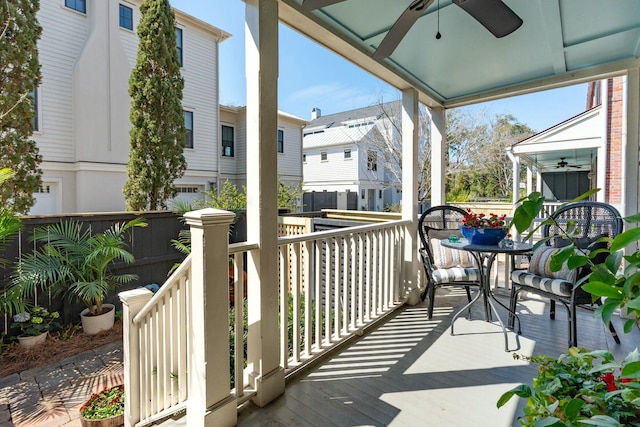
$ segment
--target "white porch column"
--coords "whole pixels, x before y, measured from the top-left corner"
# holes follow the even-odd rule
[[[595,195],[598,202],[605,202],[608,200],[607,183],[608,156],[607,148],[608,146],[608,132],[609,128],[608,117],[609,100],[608,89],[608,80],[606,79],[601,80],[601,97],[602,103],[601,142],[597,152],[597,168],[596,187],[600,189]]]
[[[430,108],[432,118],[431,133],[431,152],[432,156],[431,167],[431,206],[437,206],[445,203],[445,173],[446,151],[446,112],[444,108]]]
[[[521,165],[520,161],[520,157],[514,153],[510,146],[506,151],[507,156],[509,157],[512,162],[512,203],[515,205],[520,198],[520,170]]]
[[[626,120],[623,130],[627,135],[623,135],[624,147],[624,161],[623,163],[624,171],[623,175],[625,180],[624,185],[623,201],[624,209],[623,216],[628,216],[640,212],[640,140],[640,69],[635,69],[628,70],[625,96],[626,112],[623,116]]]
[[[534,191],[533,184],[533,176],[534,172],[532,171],[533,167],[531,164],[527,164],[526,174],[527,172],[526,180],[527,178],[526,185],[526,194],[529,194]]]
[[[188,377],[189,397],[187,401],[187,425],[196,427],[215,426],[235,426],[237,422],[237,401],[230,392],[229,340],[228,241],[229,226],[235,217],[231,212],[210,208],[186,213],[184,217],[191,229],[192,267],[190,302],[190,324],[189,337],[192,347]]]
[[[278,290],[277,200],[277,119],[278,39],[278,0],[247,0],[245,12],[246,26],[245,40],[247,93],[247,240],[259,244],[259,250],[250,252],[248,262],[248,330],[247,370],[250,383],[258,392],[253,402],[262,407],[284,392],[284,369],[279,365],[280,353],[278,326]]]
[[[123,305],[123,335],[124,339],[123,346],[124,386],[126,391],[125,408],[125,427],[131,427],[140,421],[140,369],[139,364],[140,352],[139,331],[138,327],[133,326],[133,319],[142,309],[151,298],[153,294],[150,290],[142,288],[143,289],[135,289],[119,293],[119,297]]]
[[[403,272],[404,284],[403,288],[409,304],[418,304],[420,290],[417,281],[418,264],[417,239],[417,203],[418,181],[418,131],[420,123],[417,91],[413,89],[403,90],[402,105],[402,219],[412,221],[406,230],[405,237]]]

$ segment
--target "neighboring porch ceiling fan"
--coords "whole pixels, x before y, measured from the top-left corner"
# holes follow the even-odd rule
[[[501,0],[452,0],[452,2],[463,9],[496,37],[504,37],[519,28],[523,22],[521,18]],[[434,0],[414,0],[392,26],[372,56],[375,59],[384,59],[391,55],[410,29]],[[346,0],[303,0],[302,7],[306,10],[313,10],[339,3]]]
[[[583,166],[579,165],[571,165],[567,162],[566,162],[564,157],[562,157],[560,161],[557,164],[556,168],[564,168],[568,167],[573,168],[580,168]]]

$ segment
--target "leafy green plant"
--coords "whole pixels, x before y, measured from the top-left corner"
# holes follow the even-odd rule
[[[514,355],[514,359],[521,358],[539,364],[538,375],[533,381],[533,391],[528,385],[521,385],[503,394],[496,405],[500,408],[515,395],[527,399],[527,405],[524,409],[524,415],[519,419],[522,426],[566,426],[589,425],[607,426],[640,425],[640,356],[637,349],[630,353],[622,363],[617,363],[611,353],[604,351],[590,351],[573,347],[556,360],[546,356],[536,356],[530,357]]]
[[[13,316],[13,322],[10,327],[19,329],[22,336],[37,336],[43,333],[55,330],[61,327],[58,320],[60,317],[58,311],[50,312],[45,308],[37,306],[33,306],[29,311],[17,314]]]
[[[527,399],[527,406],[520,421],[523,426],[567,426],[584,425],[617,426],[627,425],[640,426],[640,358],[637,350],[629,354],[622,363],[618,364],[609,352],[570,348],[569,353],[555,360],[544,356],[535,356],[527,359],[540,365],[538,376],[533,382],[533,392],[528,385],[521,385],[503,395],[498,402],[498,408],[515,395]],[[551,223],[562,231],[561,238],[568,240],[571,244],[562,248],[552,256],[550,267],[552,271],[559,271],[565,262],[570,269],[589,268],[591,273],[579,281],[585,291],[590,293],[594,302],[601,298],[605,301],[596,311],[608,325],[615,310],[625,306],[636,315],[640,315],[640,252],[637,245],[640,240],[640,228],[632,227],[615,237],[600,237],[588,248],[581,248],[574,238],[577,223],[572,221],[563,226],[549,218],[530,231],[528,239],[538,228]],[[640,213],[623,219],[630,224],[640,222]],[[625,323],[624,331],[629,333],[637,320],[631,319]],[[585,199],[599,190],[595,188],[572,201]],[[527,218],[522,217],[522,226],[526,229]],[[541,239],[533,248],[546,243]],[[622,253],[627,248],[627,256]],[[606,258],[604,262],[597,261]]]
[[[96,394],[94,393],[90,398],[80,409],[81,417],[92,420],[106,419],[124,414],[124,400],[125,402],[124,386],[120,385],[112,388],[106,388],[101,392]]]
[[[50,289],[55,293],[82,301],[93,315],[101,314],[103,301],[110,291],[117,289],[121,285],[137,278],[135,274],[113,274],[110,268],[115,260],[130,263],[134,261],[133,255],[127,251],[125,237],[132,228],[146,226],[145,218],[139,217],[130,221],[116,224],[103,232],[94,235],[79,222],[71,219],[59,223],[36,228],[33,234],[32,241],[42,245],[40,249],[24,256],[22,260],[17,266],[13,279],[14,286],[24,295],[32,295],[36,288]]]
[[[3,253],[6,247],[17,235],[22,228],[22,223],[21,219],[3,206],[0,206],[0,254]],[[4,292],[0,293],[0,312],[9,314],[23,312],[26,308],[18,292],[9,288]],[[12,171],[8,168],[2,168],[0,171],[0,183],[3,187],[5,182],[13,176]],[[9,261],[0,257],[0,268],[6,268],[9,263]]]

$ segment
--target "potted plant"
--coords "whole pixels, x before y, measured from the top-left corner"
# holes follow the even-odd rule
[[[81,406],[80,413],[81,423],[83,427],[114,427],[124,425],[124,403],[125,397],[123,384],[110,388],[106,388],[99,393],[93,394],[86,403]]]
[[[508,230],[506,219],[506,215],[497,215],[491,212],[488,216],[483,213],[476,214],[472,212],[471,209],[467,209],[467,213],[463,218],[460,230],[463,236],[472,244],[491,245],[496,244],[507,236]]]
[[[14,315],[11,327],[15,329],[19,329],[20,333],[17,337],[20,345],[25,348],[31,348],[46,341],[47,333],[61,327],[58,322],[59,316],[59,312],[50,312],[45,308],[34,305],[28,312],[24,312]]]
[[[617,363],[609,352],[601,350],[590,351],[573,347],[567,353],[554,360],[545,356],[535,356],[527,359],[540,364],[538,376],[533,380],[532,388],[523,384],[503,394],[498,403],[499,408],[514,396],[526,398],[528,402],[520,421],[523,426],[561,426],[590,425],[613,426],[632,425],[640,419],[640,357],[637,350],[630,353],[623,362]],[[605,301],[596,310],[607,326],[616,310],[626,307],[628,312],[640,315],[640,252],[636,243],[640,241],[640,227],[631,227],[614,238],[602,237],[595,242],[608,243],[601,248],[587,252],[573,241],[571,232],[572,224],[568,223],[562,237],[573,243],[561,249],[552,256],[551,270],[557,271],[566,263],[569,268],[590,267],[591,273],[582,280],[584,290],[591,293],[594,302],[601,298]],[[623,219],[630,224],[640,223],[640,213]],[[629,332],[637,320],[631,318],[625,322],[624,331]],[[606,254],[606,261],[598,263],[595,259],[603,259]],[[549,219],[538,226],[544,225]]]
[[[104,304],[105,297],[120,286],[138,278],[133,274],[115,274],[111,272],[111,265],[116,261],[130,263],[134,261],[134,257],[126,248],[125,236],[134,227],[141,227],[147,225],[141,216],[130,221],[116,224],[101,233],[93,234],[78,221],[70,219],[66,221],[34,229],[32,240],[42,246],[37,250],[24,256],[17,266],[13,279],[14,286],[18,288],[23,295],[31,295],[36,287],[50,289],[55,293],[84,303],[86,307],[81,314],[84,332],[92,335],[112,327],[115,319],[115,307],[111,304]]]

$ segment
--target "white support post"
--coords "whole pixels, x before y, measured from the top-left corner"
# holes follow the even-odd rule
[[[601,142],[597,151],[597,177],[596,186],[601,190],[596,193],[595,197],[598,202],[607,202],[608,198],[607,180],[608,160],[608,154],[609,122],[608,124],[609,95],[608,80],[604,78],[601,82],[601,98],[602,102],[601,109],[602,113],[601,130]]]
[[[534,191],[533,180],[534,173],[532,164],[527,164],[526,167],[526,190],[527,194],[529,194]]]
[[[284,392],[284,370],[280,365],[280,354],[278,294],[277,189],[277,137],[278,21],[278,0],[246,0],[245,17],[246,23],[245,41],[247,97],[247,240],[258,244],[260,249],[250,252],[247,266],[248,286],[248,324],[247,373],[250,385],[256,389],[256,396],[251,400],[261,408]]]
[[[133,323],[133,319],[142,309],[152,297],[153,293],[147,289],[135,289],[119,293],[119,297],[123,305],[123,347],[124,385],[126,394],[125,405],[125,427],[134,427],[140,420],[140,368],[139,364],[140,354],[139,329]]]
[[[416,89],[403,90],[402,104],[402,219],[411,221],[410,225],[406,228],[404,238],[404,261],[402,267],[402,275],[404,282],[404,294],[408,304],[414,305],[419,302],[420,289],[417,280],[418,275],[417,260],[418,255],[417,248],[417,204],[418,182],[418,143],[420,122],[418,100],[418,95]]]
[[[189,395],[187,402],[187,425],[191,427],[220,426],[235,426],[237,422],[237,403],[230,390],[229,339],[228,239],[229,227],[235,216],[232,212],[209,208],[186,213],[184,217],[191,229],[192,261],[192,270],[190,300],[190,322],[189,338],[192,348],[188,373]]]
[[[431,152],[432,156],[431,169],[431,206],[443,205],[446,201],[445,194],[445,178],[446,150],[446,112],[444,108],[430,108],[432,120],[431,133]]]
[[[623,199],[624,208],[623,215],[628,216],[632,215],[640,211],[640,187],[638,184],[640,181],[640,77],[640,68],[628,70],[625,96],[626,100],[626,112],[623,116],[626,123],[623,129],[625,133],[624,144],[624,171],[623,176],[625,181]]]

